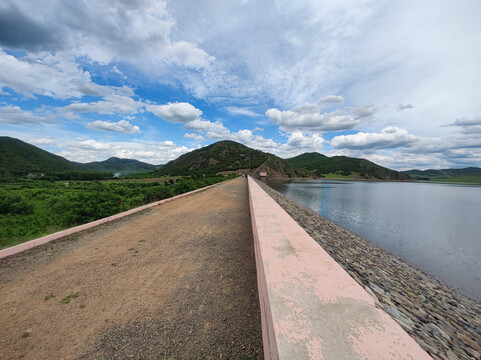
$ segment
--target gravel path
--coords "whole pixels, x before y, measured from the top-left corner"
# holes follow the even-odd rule
[[[327,220],[311,210],[297,203],[262,183],[258,182],[261,187],[276,201],[360,284],[370,293],[379,306],[383,308],[435,359],[481,359],[481,304],[475,302],[444,284],[407,264],[394,256]]]
[[[262,341],[253,244],[246,184],[244,179],[236,179],[204,191],[35,249],[0,261],[0,359],[129,359],[209,359],[230,358],[239,359],[262,358]]]

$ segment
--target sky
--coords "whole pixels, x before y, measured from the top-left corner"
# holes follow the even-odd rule
[[[15,137],[73,161],[84,162],[101,161],[113,156],[134,159],[157,165],[166,163],[189,151],[227,139],[286,158],[309,152],[365,158],[396,170],[481,166],[481,2],[477,0],[447,1],[441,0],[411,1],[227,0],[91,0],[73,1],[51,0],[3,0],[0,4],[0,135]]]

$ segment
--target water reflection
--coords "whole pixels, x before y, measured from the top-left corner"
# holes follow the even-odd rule
[[[481,302],[481,199],[481,187],[441,184],[341,181],[310,180],[268,184],[279,191],[343,227],[367,239],[371,242],[421,269],[443,280],[449,284]]]

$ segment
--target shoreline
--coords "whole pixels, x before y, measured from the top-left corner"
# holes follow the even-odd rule
[[[435,359],[476,359],[481,358],[481,310],[481,304],[471,299],[432,276],[428,275],[389,253],[370,243],[366,240],[344,229],[309,209],[288,198],[262,182],[258,181],[261,187],[302,227],[372,296],[378,306],[382,308],[395,320]]]
[[[420,183],[435,184],[463,185],[468,186],[481,186],[481,183],[477,182],[472,182],[440,181],[418,180],[414,179],[408,180],[395,180],[377,179],[355,178],[339,178],[331,177],[333,178],[306,177],[284,178],[280,177],[278,178],[270,178],[270,181],[275,181],[286,182],[293,181],[312,180],[343,181],[382,182]]]

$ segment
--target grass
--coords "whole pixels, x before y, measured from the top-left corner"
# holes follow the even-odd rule
[[[351,174],[347,176],[335,173],[329,173],[327,174],[323,174],[323,178],[326,179],[356,179],[357,177],[355,173],[351,173]]]
[[[79,296],[79,292],[75,293],[70,294],[62,299],[61,300],[60,302],[64,304],[66,304],[70,303],[71,300],[78,297]]]
[[[474,175],[468,175],[464,176],[454,176],[442,178],[431,178],[431,182],[455,183],[472,184],[481,184],[481,177],[479,174],[478,176]]]
[[[147,204],[220,182],[229,179],[229,177],[215,176],[217,177],[199,178],[179,177],[166,180],[130,181],[50,181],[20,179],[15,183],[0,183],[0,249],[9,247],[68,228],[90,222]]]
[[[50,299],[55,297],[56,295],[52,293],[50,293],[44,297],[44,301],[46,301],[50,300]]]
[[[25,338],[29,336],[30,334],[30,332],[26,331],[25,330],[22,334],[22,338]]]

